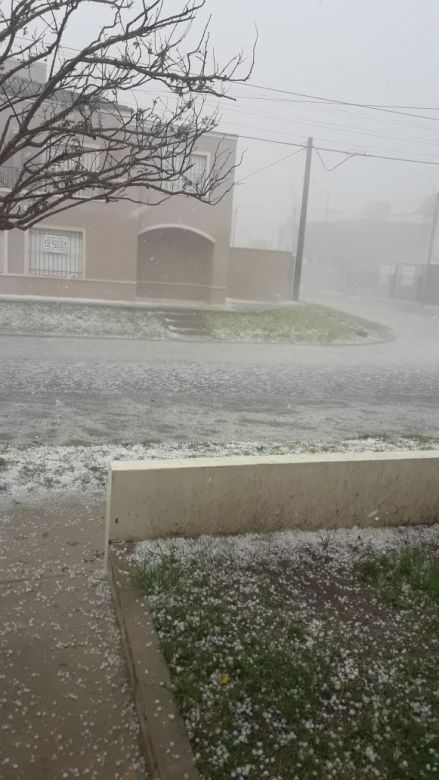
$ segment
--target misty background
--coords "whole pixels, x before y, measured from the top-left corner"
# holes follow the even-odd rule
[[[355,0],[276,0],[270,3],[260,0],[209,0],[199,16],[199,28],[211,13],[211,38],[217,58],[222,62],[242,48],[249,56],[258,30],[256,61],[250,83],[233,85],[228,94],[235,99],[221,101],[222,118],[218,130],[240,135],[239,151],[245,155],[236,176],[232,244],[294,251],[297,235],[305,153],[290,144],[304,144],[310,134],[317,146],[384,156],[411,158],[414,163],[359,157],[346,158],[343,153],[325,152],[313,157],[305,255],[308,262],[349,263],[363,268],[372,263],[380,267],[398,262],[426,262],[435,194],[439,189],[439,100],[436,95],[439,49],[438,45],[439,5],[436,0]],[[285,94],[281,90],[333,100],[393,107],[386,111],[342,105],[313,98]],[[70,29],[68,40],[74,48],[88,32],[78,15],[75,26]],[[140,105],[150,100],[147,90],[135,96]],[[209,97],[206,107],[214,111],[218,102]],[[181,7],[179,0],[169,0],[164,7]],[[102,17],[100,7],[92,6],[89,11]],[[439,257],[436,247],[432,261]]]

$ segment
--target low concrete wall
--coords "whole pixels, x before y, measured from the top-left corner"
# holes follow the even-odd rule
[[[275,302],[290,300],[294,260],[293,256],[290,252],[262,249],[233,247],[230,251],[228,297],[244,300]]]
[[[168,300],[197,301],[215,303],[223,303],[227,292],[226,288],[214,287],[210,285],[206,285],[191,283],[137,281],[137,296],[141,298],[161,298]]]
[[[0,293],[15,295],[30,295],[56,297],[83,298],[118,300],[134,301],[136,297],[136,282],[84,279],[59,279],[20,274],[15,275],[6,274],[0,276]]]
[[[176,535],[227,534],[273,531],[283,529],[312,529],[360,526],[387,526],[408,524],[431,523],[439,519],[439,451],[415,453],[366,453],[351,455],[204,458],[145,462],[120,462],[111,464],[109,476],[106,537],[107,541],[138,540]]]

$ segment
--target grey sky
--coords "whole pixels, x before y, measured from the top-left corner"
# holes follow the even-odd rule
[[[253,81],[267,86],[360,102],[439,106],[437,79],[439,68],[439,4],[434,0],[275,0],[269,3],[258,0],[209,0],[213,12],[215,37],[219,50],[230,51],[242,44],[249,48],[253,36],[252,21],[259,27],[259,41]],[[299,142],[311,133],[321,145],[395,155],[439,160],[439,123],[340,107],[263,101],[245,97],[224,111],[223,128],[231,131]],[[390,201],[393,213],[410,211],[439,187],[439,167],[367,160],[351,160],[333,173],[326,173],[315,159],[312,177],[317,186],[311,188],[310,215],[318,220],[324,218],[328,198],[332,219],[361,213],[364,202],[375,200]],[[252,179],[238,190],[236,201],[239,211],[238,227],[245,238],[252,233],[275,235],[280,220],[287,219],[300,195],[304,158],[300,155]],[[248,149],[242,171],[243,176],[287,154],[289,148],[242,141],[241,146]],[[263,95],[248,88],[234,90],[241,95]],[[330,166],[342,158],[326,154],[325,159]]]
[[[260,37],[252,82],[278,88],[359,102],[391,104],[439,106],[437,75],[439,71],[439,3],[434,0],[265,0],[208,0],[208,9],[212,14],[212,37],[220,60],[241,48],[250,51],[257,25]],[[223,105],[222,129],[243,135],[255,135],[300,143],[312,134],[319,145],[391,155],[439,160],[439,122],[383,114],[359,109],[280,101],[281,95],[261,92],[238,85],[234,90],[237,102]],[[327,207],[331,219],[362,214],[365,202],[377,200],[390,202],[393,213],[408,212],[417,208],[420,202],[439,188],[439,167],[356,159],[349,161],[332,173],[326,173],[318,160],[314,158],[310,206],[310,219],[324,219]],[[242,240],[268,238],[275,243],[280,225],[297,212],[302,183],[304,156],[302,152],[292,159],[248,180],[237,188],[238,238]],[[288,154],[287,147],[241,140],[240,148],[246,152],[238,180]],[[70,40],[74,46],[88,31],[83,19],[70,33]],[[341,160],[340,156],[325,154],[325,161],[330,166]],[[167,0],[167,6],[180,7],[182,0]],[[91,13],[96,17],[103,12],[96,5]],[[266,96],[273,100],[255,99]]]

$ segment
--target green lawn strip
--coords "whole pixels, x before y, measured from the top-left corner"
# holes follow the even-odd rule
[[[427,599],[439,605],[439,558],[431,553],[419,547],[408,547],[398,550],[377,554],[372,554],[363,561],[360,566],[360,572],[365,582],[374,587],[383,599],[393,606],[401,608],[411,605],[415,599]]]
[[[295,306],[279,307],[252,312],[222,311],[198,311],[198,322],[201,335],[221,341],[266,342],[307,344],[358,343],[389,338],[392,334],[390,328],[322,305],[301,303]],[[133,338],[163,338],[169,335],[163,312],[136,308],[112,307],[65,303],[4,301],[0,303],[0,324],[5,331],[54,335],[123,336]]]
[[[207,311],[200,312],[201,322],[212,337],[219,340],[315,344],[348,343],[359,343],[369,340],[380,340],[388,338],[393,334],[386,326],[324,306],[313,304],[300,304],[292,307],[281,307],[253,312]]]
[[[186,724],[200,772],[204,780],[225,780],[231,778],[290,780],[309,778],[379,778],[432,780],[439,776],[438,648],[437,615],[433,602],[422,603],[415,597],[402,613],[384,601],[364,582],[361,567],[335,563],[337,552],[323,542],[318,552],[303,550],[300,559],[266,553],[250,561],[231,554],[214,554],[202,543],[195,545],[196,553],[183,559],[165,543],[159,556],[133,568],[134,581],[149,597],[162,646],[171,671],[173,689]]]

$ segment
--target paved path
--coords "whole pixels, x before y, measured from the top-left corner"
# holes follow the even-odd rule
[[[103,505],[95,499],[88,504],[82,501],[57,500],[49,503],[12,504],[0,510],[0,590],[1,594],[0,655],[0,779],[5,780],[60,780],[64,778],[92,778],[96,780],[146,780],[137,740],[138,728],[120,645],[120,638],[113,614],[108,584],[102,567]]]

